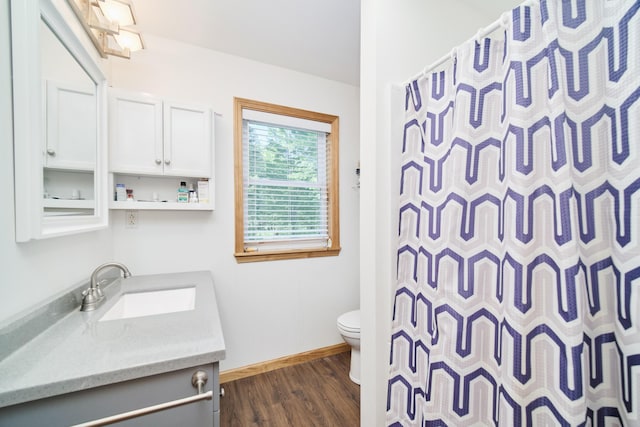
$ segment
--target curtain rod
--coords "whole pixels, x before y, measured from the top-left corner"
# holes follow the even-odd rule
[[[488,26],[483,28],[480,28],[473,38],[467,40],[474,40],[479,41],[500,28],[506,28],[508,24],[508,14],[511,12],[504,12],[499,18]],[[402,86],[405,86],[417,79],[431,72],[435,69],[449,60],[453,60],[456,56],[458,47],[454,47],[449,53],[444,55],[436,61],[432,63],[412,78],[404,82]],[[529,7],[536,3],[536,0],[525,0],[519,7],[525,6]],[[461,44],[467,43],[465,42]]]

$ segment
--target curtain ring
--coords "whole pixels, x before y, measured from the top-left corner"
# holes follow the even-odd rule
[[[482,37],[482,28],[479,28],[474,37],[475,40],[477,44],[480,44]]]
[[[509,24],[509,14],[505,12],[505,13],[502,14],[500,20],[500,24],[502,27],[502,28],[506,30],[508,28]]]

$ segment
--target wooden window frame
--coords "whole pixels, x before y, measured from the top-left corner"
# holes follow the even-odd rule
[[[235,251],[234,255],[238,263],[319,257],[339,255],[340,249],[339,206],[339,116],[320,113],[247,99],[234,97],[234,147],[235,191]],[[327,137],[327,145],[330,156],[330,160],[327,166],[328,190],[328,219],[329,247],[323,248],[287,249],[246,251],[244,239],[244,216],[243,161],[243,113],[244,109],[281,115],[327,123],[331,126],[331,130]]]

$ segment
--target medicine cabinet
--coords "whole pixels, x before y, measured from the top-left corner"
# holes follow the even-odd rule
[[[123,185],[131,192],[132,198],[122,202],[113,196],[109,205],[111,209],[194,210],[214,210],[213,180],[214,174],[214,123],[212,110],[206,106],[173,102],[145,93],[109,88],[109,157],[110,187],[115,189],[118,184]],[[176,192],[182,181],[199,193],[199,203],[176,203]]]
[[[108,226],[106,150],[106,79],[97,62],[78,37],[80,26],[67,3],[53,0],[11,0],[14,143],[14,166],[16,241],[20,242],[100,229]]]
[[[208,177],[211,172],[211,111],[207,107],[182,104],[166,101],[148,94],[109,88],[110,158],[110,171],[121,173],[135,173],[151,175]]]

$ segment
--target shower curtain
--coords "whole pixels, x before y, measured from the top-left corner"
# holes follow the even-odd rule
[[[472,40],[457,48],[456,59],[443,71],[419,77],[406,86],[402,151],[397,262],[398,276],[394,302],[387,401],[387,425],[516,426],[640,425],[640,11],[640,0],[542,0],[506,13],[504,38]]]

